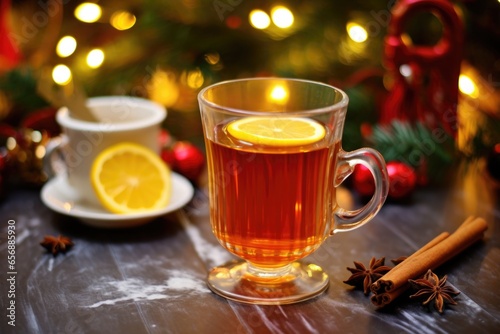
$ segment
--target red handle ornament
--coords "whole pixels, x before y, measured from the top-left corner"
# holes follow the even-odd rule
[[[455,138],[457,126],[458,81],[462,56],[463,40],[463,28],[462,23],[452,4],[445,0],[399,0],[394,7],[385,42],[385,60],[387,69],[394,78],[394,84],[389,93],[381,112],[381,123],[389,123],[395,119],[413,122],[422,122],[432,129],[441,127]],[[404,43],[403,38],[405,25],[415,13],[430,12],[438,18],[443,26],[443,36],[436,45],[408,45]]]

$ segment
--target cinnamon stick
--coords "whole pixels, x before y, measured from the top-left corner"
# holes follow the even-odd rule
[[[398,288],[393,290],[389,292],[376,293],[371,297],[372,303],[379,306],[384,305],[389,303],[400,295],[407,290],[411,285],[407,282],[407,283]],[[429,249],[433,247],[445,239],[450,235],[448,232],[443,232],[423,246],[402,262],[419,255]],[[401,269],[401,262],[390,271],[397,271]],[[375,288],[375,283],[371,286],[372,292]]]
[[[487,228],[487,224],[485,220],[481,218],[469,217],[455,232],[450,235],[446,231],[439,235],[394,268],[374,283],[372,284],[371,289],[374,294],[371,299],[372,303],[379,307],[385,306],[395,299],[409,287],[408,279],[415,279],[423,275],[429,269],[433,270],[452,258],[479,240],[483,238],[484,232]]]

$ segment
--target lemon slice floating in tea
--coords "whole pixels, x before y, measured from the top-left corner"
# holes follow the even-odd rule
[[[235,138],[256,144],[275,146],[294,146],[311,144],[324,138],[326,133],[324,126],[318,122],[312,119],[295,117],[246,117],[234,121],[228,124],[227,131]]]
[[[92,165],[90,179],[97,196],[102,205],[111,212],[118,213],[134,213],[163,208],[169,203],[171,190],[171,180],[170,169],[156,153],[145,147],[131,143],[120,143],[104,150],[97,156]]]

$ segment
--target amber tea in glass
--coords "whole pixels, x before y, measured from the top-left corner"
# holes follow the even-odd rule
[[[339,89],[320,83],[296,79],[256,78],[223,82],[208,87],[201,91],[199,96],[206,147],[209,177],[210,220],[213,232],[222,246],[243,260],[212,269],[208,276],[208,286],[218,294],[236,301],[259,304],[284,304],[302,301],[318,295],[328,287],[328,275],[317,265],[299,261],[319,248],[325,239],[336,232],[352,230],[371,220],[381,207],[387,195],[388,181],[385,163],[380,154],[372,149],[364,148],[351,152],[343,151],[341,145],[343,127],[348,101],[347,95]],[[345,210],[337,205],[335,188],[350,174],[356,164],[365,165],[372,172],[376,186],[375,194],[366,206],[356,211]],[[283,124],[287,122],[308,125],[312,124],[317,129],[321,127],[317,140],[301,142],[300,133],[291,135],[299,138],[279,140],[272,139],[281,130],[277,125],[275,130],[263,129],[262,124]],[[231,133],[231,124],[246,123],[248,119],[258,125]]]

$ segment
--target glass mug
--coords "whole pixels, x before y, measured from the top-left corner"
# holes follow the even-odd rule
[[[211,290],[227,299],[254,304],[289,304],[309,299],[322,293],[329,286],[329,278],[320,266],[299,261],[319,248],[326,238],[337,232],[352,230],[370,221],[378,212],[386,199],[389,185],[385,162],[380,153],[368,147],[349,152],[342,151],[341,141],[349,97],[342,91],[329,85],[305,80],[273,78],[255,78],[221,82],[205,88],[198,95],[207,154],[211,230],[223,247],[243,260],[213,268],[208,275],[207,282]],[[297,142],[293,139],[274,145],[272,140],[259,142],[258,135],[273,136],[268,129],[248,137],[235,136],[228,124],[245,118],[274,124],[300,120],[321,128],[323,135],[313,142]],[[371,172],[375,182],[375,191],[370,201],[362,208],[352,211],[338,207],[336,200],[336,188],[350,175],[357,164],[365,165]]]

